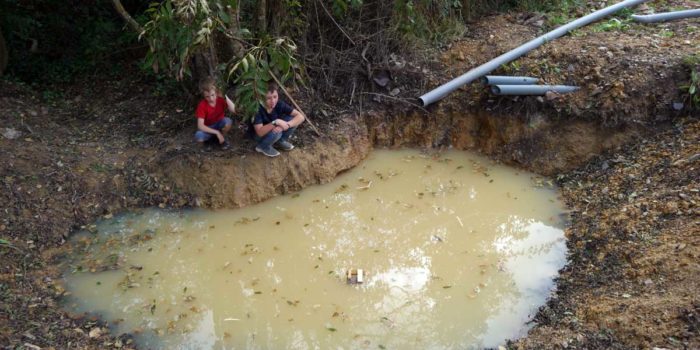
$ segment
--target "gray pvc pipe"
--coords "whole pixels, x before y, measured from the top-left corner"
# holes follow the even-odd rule
[[[424,107],[444,97],[461,86],[471,82],[480,77],[485,75],[501,66],[510,62],[518,58],[528,52],[546,43],[562,36],[570,31],[591,23],[599,19],[614,13],[624,8],[635,6],[651,0],[626,0],[594,12],[555,29],[485,63],[450,81],[419,97]]]
[[[483,82],[488,85],[496,85],[500,84],[505,85],[526,85],[535,84],[540,80],[537,78],[528,77],[510,76],[492,76],[488,75],[483,78]]]
[[[491,88],[492,93],[496,95],[545,95],[549,90],[557,93],[568,93],[573,92],[579,89],[579,87],[562,85],[492,85]]]
[[[669,21],[679,19],[689,18],[700,17],[700,9],[693,9],[687,10],[670,12],[647,15],[632,15],[631,17],[636,21],[644,23],[652,23],[665,21]]]

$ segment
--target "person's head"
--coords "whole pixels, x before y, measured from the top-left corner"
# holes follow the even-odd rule
[[[267,110],[268,109],[270,109],[274,108],[277,103],[279,99],[278,91],[278,87],[276,83],[272,82],[271,81],[268,85],[266,95],[265,97]]]
[[[212,106],[216,104],[217,92],[216,82],[214,78],[208,77],[200,81],[199,86],[200,91],[204,99]]]

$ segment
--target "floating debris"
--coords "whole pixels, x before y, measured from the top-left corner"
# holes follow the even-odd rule
[[[351,269],[347,271],[347,283],[350,284],[359,284],[363,283],[364,279],[364,271],[361,269]]]
[[[355,189],[360,190],[366,190],[370,188],[372,184],[372,183],[371,179],[365,186],[358,187]]]

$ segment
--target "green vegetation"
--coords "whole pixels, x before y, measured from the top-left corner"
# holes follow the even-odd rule
[[[267,82],[276,79],[283,83],[296,75],[297,80],[301,80],[301,69],[294,56],[297,47],[295,43],[289,39],[283,38],[263,38],[259,44],[250,48],[242,58],[232,65],[229,71],[229,75],[236,76],[235,82],[239,85],[236,91],[236,97],[244,114],[252,118],[257,110],[258,104],[264,101],[267,88]]]
[[[274,74],[285,86],[313,81],[312,90],[319,92],[346,90],[340,93],[368,90],[374,73],[386,69],[390,62],[402,62],[414,56],[427,54],[430,48],[451,42],[467,33],[467,22],[497,11],[519,10],[549,12],[555,16],[575,16],[581,0],[396,0],[388,1],[366,0],[288,0],[272,1],[238,0],[164,0],[149,3],[133,0],[72,0],[68,2],[56,0],[18,1],[0,0],[0,29],[10,51],[7,73],[14,79],[36,84],[68,82],[97,73],[119,75],[130,73],[145,76],[156,84],[154,95],[174,94],[180,86],[196,94],[196,81],[211,74],[223,83],[236,86],[235,99],[246,115],[252,114],[263,95],[261,91]],[[47,90],[47,98],[59,98],[53,88]]]
[[[685,57],[684,64],[690,71],[690,78],[688,82],[680,87],[685,94],[686,103],[690,106],[691,109],[700,109],[700,54],[696,54]]]
[[[69,82],[77,75],[91,74],[98,71],[118,73],[118,67],[112,64],[116,54],[127,52],[133,45],[137,45],[136,35],[120,31],[123,23],[116,15],[109,1],[97,1],[95,5],[81,5],[72,0],[68,5],[65,1],[20,1],[0,0],[0,26],[9,54],[7,72],[29,83],[54,83]]]
[[[613,17],[605,22],[598,24],[593,27],[593,31],[596,32],[621,31],[626,31],[629,27],[629,19],[622,20],[616,17]]]

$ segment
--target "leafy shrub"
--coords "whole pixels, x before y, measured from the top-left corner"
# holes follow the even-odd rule
[[[258,109],[258,105],[264,103],[268,82],[273,80],[273,73],[283,85],[287,80],[301,80],[301,68],[294,56],[297,47],[293,41],[287,38],[272,38],[268,37],[261,40],[259,44],[250,48],[244,56],[229,68],[229,77],[233,77],[238,86],[236,92],[236,99],[241,110],[244,114],[252,118]]]

